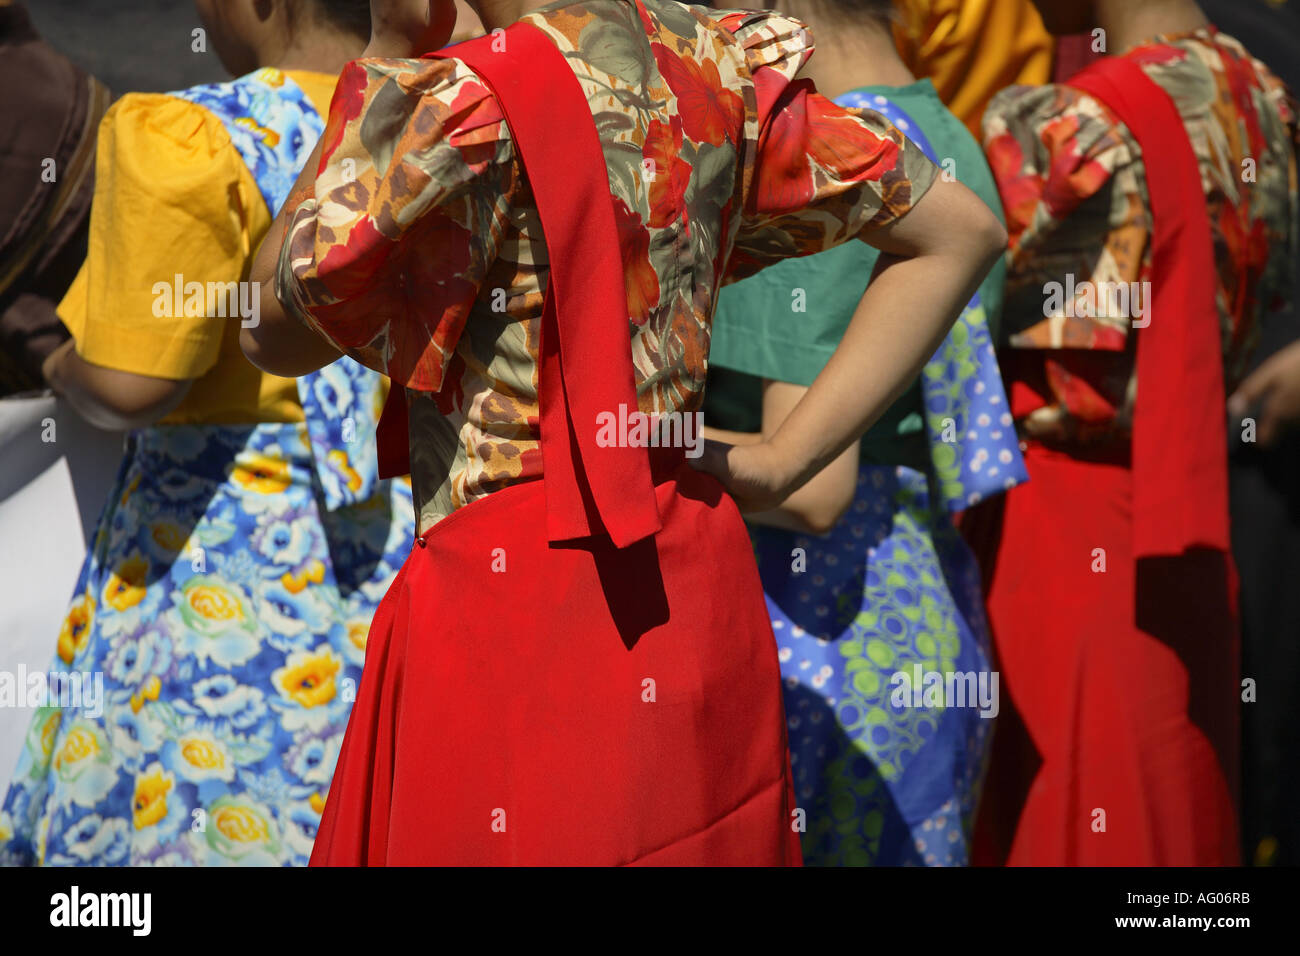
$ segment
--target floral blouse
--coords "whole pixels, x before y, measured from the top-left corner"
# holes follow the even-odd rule
[[[1108,109],[1088,95],[1063,85],[1010,88],[994,99],[984,120],[985,148],[1002,196],[1010,233],[1008,282],[1002,327],[1010,355],[1002,361],[1005,372],[1022,379],[1047,403],[1018,422],[1023,435],[1056,441],[1089,441],[1128,436],[1137,388],[1133,327],[1141,328],[1142,283],[1150,281],[1152,249],[1147,176],[1135,139]],[[1131,53],[1152,79],[1171,95],[1184,119],[1202,171],[1218,263],[1218,298],[1227,386],[1230,390],[1246,372],[1265,317],[1286,301],[1296,229],[1296,111],[1282,83],[1232,38],[1212,28],[1160,38]]]
[[[328,123],[324,158],[311,195],[291,197],[292,215],[278,273],[277,292],[287,308],[348,353],[408,388],[412,477],[421,531],[459,507],[511,484],[541,477],[537,370],[540,320],[549,267],[540,221],[499,107],[488,88],[459,60],[372,59],[355,62],[341,76]],[[795,75],[814,49],[804,24],[773,12],[715,10],[663,0],[562,0],[526,15],[564,51],[588,98],[604,150],[625,270],[629,324],[641,412],[698,411],[705,383],[711,318],[720,286],[783,258],[815,253],[903,217],[930,186],[938,171],[912,143],[875,111],[841,109]]]

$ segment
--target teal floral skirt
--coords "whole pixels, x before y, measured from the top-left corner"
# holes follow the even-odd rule
[[[414,521],[409,482],[382,481],[373,497],[331,512],[324,507],[304,424],[257,425],[155,427],[134,432],[62,625],[50,675],[79,675],[82,694],[51,698],[35,711],[22,756],[0,813],[0,863],[64,865],[306,865],[360,678],[371,617],[413,544]]]

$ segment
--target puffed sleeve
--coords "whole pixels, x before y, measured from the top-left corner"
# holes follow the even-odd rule
[[[277,296],[289,311],[358,360],[414,390],[437,391],[485,274],[496,257],[509,213],[514,173],[513,150],[504,116],[487,86],[462,62],[450,59],[366,59],[349,64],[340,78],[330,110],[322,161],[311,194],[290,197],[291,214],[277,274]]]
[[[1272,294],[1266,298],[1266,305],[1274,312],[1288,311],[1296,293],[1294,263],[1300,247],[1300,143],[1300,104],[1284,82],[1259,63],[1257,71],[1264,79],[1262,95],[1264,108],[1257,109],[1268,158],[1257,157],[1257,168],[1277,170],[1285,179],[1289,202],[1283,209],[1276,210],[1270,220],[1270,245],[1278,251],[1270,256],[1261,285]]]
[[[782,259],[816,253],[858,237],[863,231],[883,227],[906,215],[932,185],[938,171],[921,150],[875,110],[842,108],[818,93],[811,81],[794,77],[814,49],[810,31],[802,22],[774,13],[732,14],[723,21],[743,47],[756,90],[759,128],[753,170],[728,270],[728,281],[738,280]]]
[[[1009,236],[1007,285],[1003,313],[1006,344],[1013,347],[1124,350],[1130,321],[1119,316],[1087,317],[1088,308],[1053,308],[1046,290],[1053,283],[1064,289],[1083,287],[1083,282],[1140,282],[1150,230],[1143,166],[1126,128],[1102,104],[1082,92],[1063,85],[1012,87],[995,97],[984,119],[984,147],[1004,205]]]
[[[96,175],[87,257],[57,312],[74,337],[78,354],[93,364],[138,374],[177,380],[198,378],[216,364],[228,319],[207,308],[207,284],[239,282],[244,276],[255,233],[265,229],[270,217],[251,177],[217,117],[197,105],[163,94],[128,94],[115,103],[102,120],[97,144]],[[205,289],[203,296],[186,290]]]

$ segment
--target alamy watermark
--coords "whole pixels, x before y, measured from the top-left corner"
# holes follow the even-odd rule
[[[119,927],[131,929],[134,936],[150,936],[152,896],[150,892],[81,892],[79,885],[72,885],[68,893],[57,893],[51,896],[50,926],[61,928],[90,927],[105,928]]]
[[[921,663],[915,663],[910,672],[901,670],[894,673],[891,678],[890,703],[897,708],[978,708],[980,717],[986,719],[995,718],[999,712],[999,673],[995,671],[944,672],[923,670]]]
[[[261,292],[260,283],[254,282],[185,281],[183,274],[175,274],[173,281],[159,281],[150,288],[154,298],[152,309],[153,315],[158,318],[192,317],[207,316],[240,318],[242,328],[256,328],[260,323],[260,308]]]
[[[25,665],[19,665],[18,671],[0,671],[0,708],[34,708],[53,707],[83,709],[88,718],[102,717],[104,697],[102,672],[27,671]]]
[[[1074,274],[1067,274],[1064,282],[1047,282],[1043,288],[1044,300],[1043,317],[1090,318],[1109,318],[1131,320],[1134,328],[1145,328],[1150,324],[1151,282],[1129,282],[1093,281],[1076,282]]]
[[[597,432],[596,440],[599,447],[682,447],[687,458],[698,458],[703,452],[703,414],[699,412],[678,412],[644,413],[620,403],[617,413],[605,410],[596,416]]]

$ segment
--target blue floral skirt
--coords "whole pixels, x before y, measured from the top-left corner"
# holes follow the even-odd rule
[[[929,478],[909,468],[863,465],[853,507],[830,535],[817,538],[759,526],[752,530],[782,670],[792,766],[798,805],[804,812],[803,854],[808,865],[963,865],[969,862],[969,833],[987,758],[996,701],[978,567],[947,513],[932,504]]]
[[[0,862],[10,864],[91,865],[306,865],[360,678],[371,617],[413,544],[414,518],[409,482],[386,480],[368,500],[331,512],[322,507],[305,425],[264,424],[245,426],[169,426],[134,431],[62,626],[50,674],[80,675],[80,695],[54,696],[37,708],[17,770],[0,812]]]

